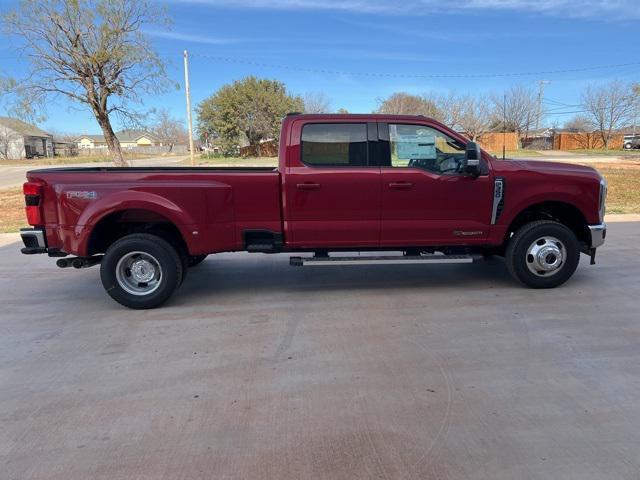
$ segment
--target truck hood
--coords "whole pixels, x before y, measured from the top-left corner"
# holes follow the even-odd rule
[[[515,160],[511,159],[503,160],[492,159],[492,164],[495,170],[502,172],[507,172],[524,171],[543,174],[558,175],[589,177],[593,178],[599,181],[600,175],[594,168],[582,165],[556,162],[528,160]]]

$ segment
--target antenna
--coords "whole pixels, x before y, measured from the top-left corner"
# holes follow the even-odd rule
[[[506,91],[503,95],[503,150],[503,156],[502,154],[503,160],[505,160],[506,154]]]

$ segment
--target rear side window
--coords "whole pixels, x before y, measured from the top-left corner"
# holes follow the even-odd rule
[[[302,162],[310,166],[339,166],[352,167],[367,166],[368,162],[367,133],[367,123],[349,123],[332,123],[330,124],[307,124],[303,127],[301,140]]]

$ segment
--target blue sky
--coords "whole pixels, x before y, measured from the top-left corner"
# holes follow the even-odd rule
[[[613,80],[640,81],[640,64],[562,73],[556,71],[640,62],[638,50],[640,14],[636,0],[450,0],[322,0],[171,0],[166,5],[173,24],[170,29],[149,27],[147,31],[157,50],[168,63],[168,73],[172,80],[183,84],[182,51],[187,48],[192,56],[190,64],[193,106],[224,84],[251,74],[284,81],[292,93],[323,92],[330,98],[334,108],[345,108],[352,112],[370,112],[376,108],[378,100],[396,91],[445,93],[450,90],[473,95],[499,93],[515,83],[537,88],[537,80],[550,80],[546,88],[547,124],[555,120],[560,124],[570,116],[558,113],[573,111],[580,98],[580,90],[589,83]],[[99,133],[99,127],[87,112],[62,100],[49,106],[44,128],[70,132]],[[11,39],[0,36],[0,74],[18,76],[24,72],[24,63],[17,55]],[[167,108],[175,117],[186,117],[183,91],[173,91],[168,94],[148,99],[142,108]],[[491,75],[524,72],[549,72],[530,75],[501,77]],[[440,74],[473,75],[465,78],[430,78]],[[14,1],[0,0],[2,10],[12,7]]]

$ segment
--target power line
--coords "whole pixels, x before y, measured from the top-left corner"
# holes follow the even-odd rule
[[[572,108],[575,107],[579,107],[582,105],[578,104],[569,104],[555,100],[550,99],[548,98],[544,98],[543,101],[545,103],[549,103],[555,106],[564,107],[568,107]]]
[[[616,64],[602,65],[567,69],[521,72],[509,72],[478,74],[452,73],[435,73],[425,74],[403,73],[367,72],[345,71],[330,69],[301,67],[297,66],[264,62],[248,59],[211,55],[199,53],[192,53],[191,56],[221,62],[242,64],[268,68],[272,68],[311,73],[316,73],[332,75],[345,75],[375,77],[398,78],[491,78],[514,77],[549,75],[568,73],[584,72],[598,70],[612,69],[633,66],[640,66],[640,61]]]

